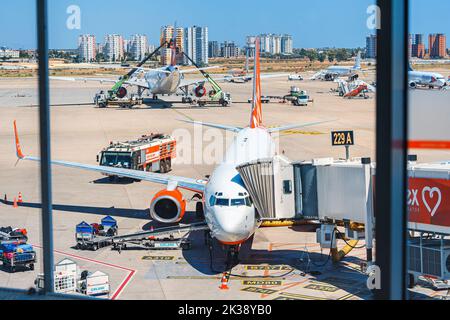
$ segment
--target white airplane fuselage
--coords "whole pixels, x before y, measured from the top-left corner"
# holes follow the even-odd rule
[[[270,158],[275,155],[275,143],[267,130],[263,128],[245,128],[240,131],[227,151],[224,161],[214,169],[206,186],[204,197],[204,205],[205,219],[211,231],[212,236],[224,244],[231,245],[236,245],[242,243],[252,236],[260,224],[257,217],[254,205],[250,203],[248,190],[245,187],[240,175],[236,169],[238,165],[253,161],[259,159]]]
[[[182,74],[180,72],[177,67],[170,66],[163,68],[162,67],[161,71],[157,70],[153,70],[145,73],[144,77],[147,84],[149,92],[154,95],[161,94],[172,94],[176,93],[180,84],[182,78]]]
[[[414,87],[418,85],[423,86],[425,86],[441,88],[447,85],[447,84],[446,80],[444,76],[438,73],[429,72],[413,71],[409,71],[408,73],[409,83],[411,87]]]

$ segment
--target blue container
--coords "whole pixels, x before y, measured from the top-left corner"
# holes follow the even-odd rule
[[[21,244],[17,246],[16,251],[22,250],[24,252],[33,252],[33,248],[32,245],[28,244]]]
[[[89,224],[83,221],[84,222],[82,222],[76,226],[76,233],[84,233],[93,234],[94,232],[94,227]]]
[[[17,244],[12,244],[12,243],[10,244],[3,244],[0,246],[0,250],[3,252],[9,253],[14,252],[15,252],[18,246]]]
[[[117,221],[113,218],[110,216],[105,216],[101,221],[101,225],[108,228],[115,227],[117,227]]]

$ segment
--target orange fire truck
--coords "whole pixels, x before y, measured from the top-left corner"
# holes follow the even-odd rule
[[[152,172],[168,173],[171,169],[172,159],[174,159],[176,154],[176,142],[174,138],[169,135],[159,134],[160,133],[147,135],[144,135],[140,138],[134,141],[116,142],[112,142],[97,155],[97,161],[100,165]],[[110,176],[111,180],[116,177]]]

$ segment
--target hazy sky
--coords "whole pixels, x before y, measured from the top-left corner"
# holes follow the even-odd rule
[[[246,35],[264,33],[288,33],[293,35],[294,47],[350,47],[365,46],[365,36],[371,32],[365,27],[368,16],[366,12],[368,6],[374,3],[374,0],[321,0],[317,1],[297,0],[228,0],[224,1],[186,0],[130,0],[126,1],[112,0],[49,0],[50,48],[76,48],[78,34],[91,33],[97,35],[97,42],[103,42],[104,35],[108,33],[120,33],[126,38],[135,33],[143,33],[148,35],[151,44],[159,43],[159,30],[162,25],[171,24],[175,21],[181,26],[201,25],[209,27],[209,40],[233,40],[242,46]],[[35,0],[2,1],[0,16],[0,45],[16,48],[32,48],[36,46],[35,21]],[[434,0],[411,0],[411,32],[424,34],[439,32],[450,34],[450,1]],[[81,30],[69,30],[65,25],[69,15],[65,12],[70,5],[78,5],[81,10]]]

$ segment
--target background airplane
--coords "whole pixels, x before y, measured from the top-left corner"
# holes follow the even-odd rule
[[[336,78],[341,77],[350,76],[355,75],[356,71],[361,70],[361,56],[360,52],[359,52],[356,58],[354,66],[350,67],[344,66],[331,66],[326,69],[320,71],[313,75],[310,79],[311,80],[317,80],[334,81]]]
[[[437,88],[441,89],[447,86],[447,82],[444,76],[438,73],[430,72],[419,71],[415,71],[410,64],[408,73],[409,83],[409,87],[413,89],[418,88],[416,87],[422,86],[430,88],[430,89]]]

